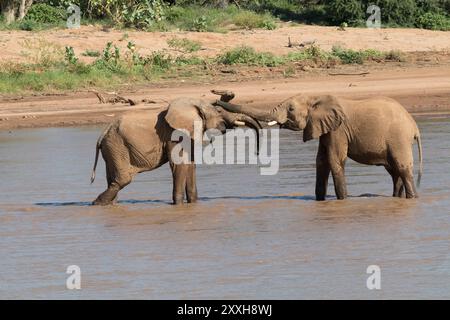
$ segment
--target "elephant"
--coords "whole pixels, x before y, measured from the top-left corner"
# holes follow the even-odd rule
[[[197,201],[196,168],[192,152],[188,162],[179,163],[173,160],[172,152],[179,141],[172,141],[172,133],[179,129],[187,130],[191,138],[190,142],[193,146],[194,128],[194,122],[198,121],[203,127],[203,132],[209,129],[217,129],[222,133],[239,125],[245,125],[257,131],[261,128],[260,124],[249,116],[229,112],[204,100],[191,98],[178,98],[170,103],[164,111],[153,110],[133,111],[123,115],[108,126],[99,137],[96,146],[95,160],[91,178],[91,184],[95,179],[95,173],[100,150],[106,165],[107,189],[99,195],[93,203],[95,205],[106,205],[115,202],[119,191],[130,183],[137,173],[153,170],[169,162],[172,173],[173,181],[172,199],[174,204],[183,204],[186,195],[187,202],[191,203]],[[227,97],[224,101],[231,99],[234,95]],[[258,138],[256,147],[259,148]]]
[[[392,177],[394,197],[401,197],[406,189],[406,198],[414,198],[418,196],[414,183],[413,168],[413,153],[412,146],[417,140],[420,166],[417,182],[419,187],[423,170],[422,147],[419,129],[414,119],[400,103],[393,99],[386,97],[375,97],[362,100],[354,100],[341,98],[331,95],[311,95],[299,94],[285,100],[271,110],[266,111],[251,107],[237,105],[222,101],[216,103],[229,111],[245,114],[259,121],[276,122],[283,128],[298,131],[303,130],[303,142],[319,138],[319,144],[316,160],[316,175],[315,196],[318,201],[325,200],[327,192],[328,179],[331,171],[337,199],[345,199],[347,195],[345,176],[345,162],[347,157],[361,164],[383,166]]]

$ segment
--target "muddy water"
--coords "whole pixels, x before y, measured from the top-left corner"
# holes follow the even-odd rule
[[[426,161],[420,200],[391,199],[391,180],[383,168],[362,166],[350,161],[347,165],[347,176],[351,198],[344,201],[331,200],[319,203],[313,200],[315,143],[300,144],[300,134],[281,130],[280,171],[276,176],[260,176],[256,166],[233,165],[223,166],[200,166],[198,170],[200,200],[198,204],[175,207],[170,205],[171,177],[167,165],[151,173],[142,174],[120,194],[120,204],[110,207],[93,207],[88,205],[105,186],[103,160],[98,170],[98,180],[92,185],[88,185],[94,152],[93,147],[101,127],[37,129],[0,132],[0,298],[247,298],[450,298],[450,160],[450,119],[420,119]],[[66,290],[66,267],[77,264],[81,269],[81,290]],[[381,290],[367,290],[366,284],[368,265],[378,265],[381,269]]]

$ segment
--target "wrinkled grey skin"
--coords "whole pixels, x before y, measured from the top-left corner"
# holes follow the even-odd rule
[[[245,115],[232,113],[199,99],[181,98],[171,102],[166,111],[136,111],[125,114],[108,126],[98,139],[94,166],[92,174],[91,183],[95,178],[95,171],[100,150],[105,161],[108,188],[96,198],[93,204],[98,205],[105,205],[113,203],[116,199],[119,191],[131,182],[134,176],[138,173],[155,169],[169,162],[173,178],[173,192],[172,196],[174,205],[183,203],[185,194],[188,202],[195,202],[197,198],[197,193],[195,167],[193,156],[188,163],[180,164],[175,164],[171,157],[171,151],[178,142],[171,141],[172,133],[175,129],[183,129],[188,131],[193,138],[193,125],[195,120],[203,124],[203,131],[210,129],[217,129],[224,133],[226,129],[231,129],[235,127],[235,121],[240,121],[257,131],[260,127],[256,121]]]
[[[347,197],[347,192],[345,178],[345,162],[347,157],[363,164],[384,166],[393,179],[393,196],[402,197],[405,188],[407,198],[417,197],[413,176],[413,156],[412,145],[417,139],[419,150],[420,165],[418,185],[422,174],[422,148],[419,130],[412,116],[395,100],[384,97],[356,100],[343,99],[328,95],[316,96],[297,95],[286,100],[276,107],[268,111],[221,102],[216,102],[229,111],[244,113],[255,119],[263,121],[277,121],[281,127],[296,131],[303,130],[303,142],[319,138],[319,147],[316,160],[316,186],[315,191],[317,200],[324,200],[326,196],[329,174],[332,173],[337,199],[343,199]]]

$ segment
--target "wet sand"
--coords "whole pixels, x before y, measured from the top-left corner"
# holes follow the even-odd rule
[[[407,298],[450,298],[450,222],[449,215],[450,195],[449,187],[450,118],[419,118],[424,148],[425,168],[419,200],[391,199],[391,179],[383,168],[364,166],[348,161],[347,176],[350,199],[336,202],[333,195],[325,202],[314,202],[314,161],[317,142],[302,144],[300,133],[282,130],[280,136],[280,172],[274,176],[261,176],[255,165],[198,166],[199,203],[178,207],[170,205],[171,176],[167,164],[154,172],[142,174],[119,194],[119,204],[109,207],[94,207],[88,205],[105,186],[103,160],[99,164],[97,181],[89,186],[95,141],[102,127],[28,129],[0,132],[0,243],[0,298],[30,298],[34,299],[129,298],[145,299],[164,298],[248,298],[259,299],[366,298],[370,299]],[[66,290],[66,267],[76,264],[82,271],[81,290]],[[381,269],[381,290],[367,290],[366,285],[366,267],[377,264]]]

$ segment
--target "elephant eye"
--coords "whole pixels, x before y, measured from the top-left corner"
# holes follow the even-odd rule
[[[287,109],[291,112],[295,111],[294,110],[294,106],[291,106]]]

